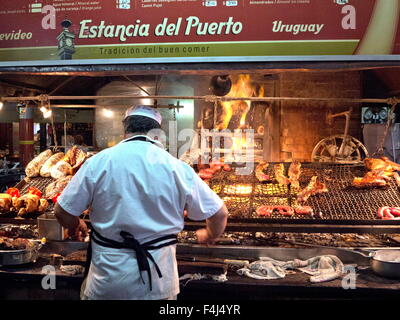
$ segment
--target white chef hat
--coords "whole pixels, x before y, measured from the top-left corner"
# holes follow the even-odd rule
[[[147,105],[136,105],[138,106],[133,106],[127,109],[125,115],[125,119],[130,116],[137,115],[151,118],[156,121],[161,125],[162,120],[162,116],[161,115],[154,107]]]

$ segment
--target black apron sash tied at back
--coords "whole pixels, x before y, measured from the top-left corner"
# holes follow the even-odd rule
[[[128,232],[122,230],[120,234],[124,241],[120,242],[105,238],[91,226],[90,240],[88,246],[84,277],[86,278],[88,274],[92,258],[92,241],[101,246],[106,247],[120,249],[133,249],[136,254],[136,257],[141,279],[144,284],[145,282],[142,275],[142,271],[146,271],[148,275],[150,290],[152,290],[152,282],[150,265],[148,260],[150,260],[154,265],[160,279],[162,274],[157,264],[149,251],[172,245],[177,243],[177,235],[166,235],[150,241],[140,244],[134,236]],[[146,141],[152,143],[153,142],[145,137],[134,137],[124,142],[137,140]],[[155,245],[155,244],[162,242],[161,244]],[[172,240],[164,243],[167,240]]]

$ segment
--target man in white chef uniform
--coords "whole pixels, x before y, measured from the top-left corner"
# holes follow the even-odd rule
[[[62,225],[70,230],[86,232],[86,224],[78,217],[91,205],[90,219],[92,227],[90,256],[91,262],[86,279],[82,287],[81,299],[144,299],[148,300],[163,299],[175,299],[179,291],[179,283],[176,258],[176,236],[184,227],[184,209],[191,220],[206,220],[206,228],[196,231],[198,243],[213,243],[224,231],[227,218],[227,210],[222,200],[203,182],[189,165],[175,158],[165,151],[161,143],[152,139],[147,135],[150,130],[160,128],[162,117],[157,110],[148,106],[137,106],[127,110],[124,121],[125,139],[115,146],[104,150],[87,160],[70,182],[59,198],[55,209],[56,217]]]

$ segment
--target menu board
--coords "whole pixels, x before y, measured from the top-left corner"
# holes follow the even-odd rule
[[[109,0],[105,1],[85,0],[2,0],[0,7],[0,65],[9,62],[34,61],[56,65],[62,60],[68,60],[72,63],[88,59],[95,63],[114,63],[127,61],[134,62],[236,61],[264,59],[270,57],[284,57],[302,56],[313,57],[345,55],[349,56],[396,55],[400,53],[400,42],[399,21],[400,0]]]

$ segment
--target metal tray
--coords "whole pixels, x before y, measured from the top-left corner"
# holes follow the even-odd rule
[[[37,242],[38,241],[34,241],[35,245],[35,247],[31,249],[15,250],[0,250],[0,266],[9,266],[25,264],[29,263],[34,262],[36,261],[39,255],[39,251],[42,246],[42,244]]]

